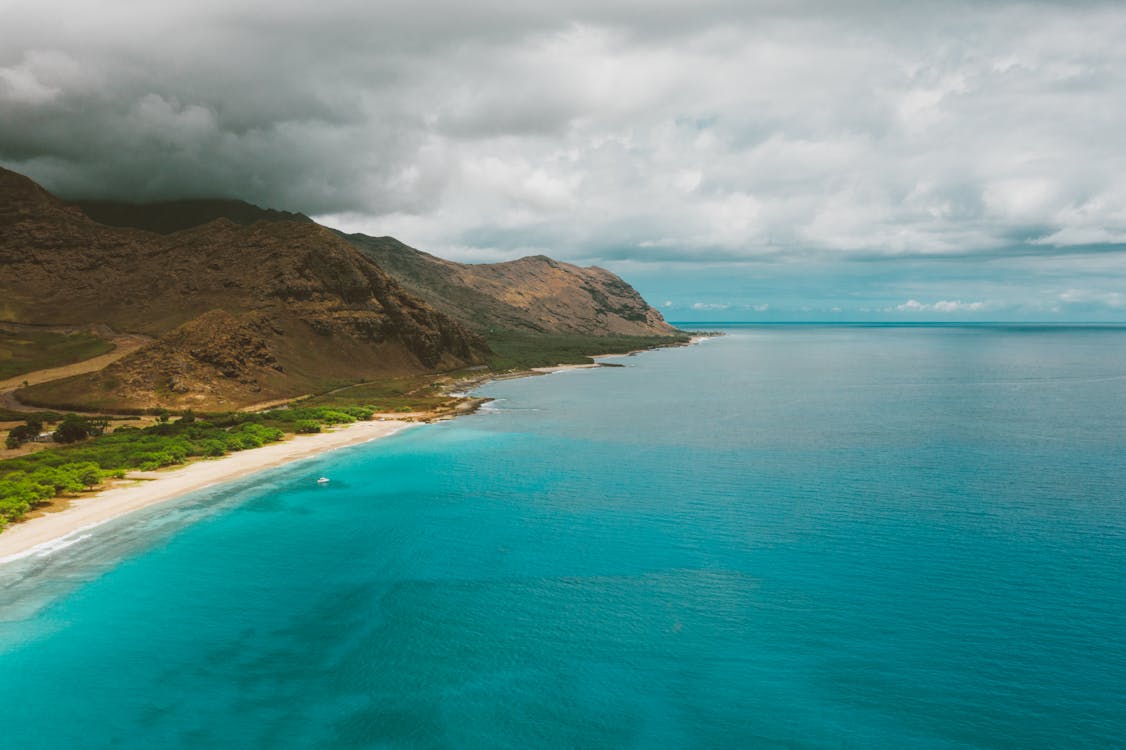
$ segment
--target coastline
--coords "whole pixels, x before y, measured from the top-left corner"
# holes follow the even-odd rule
[[[419,422],[398,420],[356,422],[334,430],[311,435],[295,435],[281,442],[156,472],[131,472],[132,483],[110,487],[72,500],[70,506],[60,511],[27,519],[0,532],[0,565],[37,554],[45,554],[78,541],[71,538],[124,515],[172,500],[192,492],[336,449],[387,437]],[[625,352],[595,355],[590,363],[536,367],[508,373],[493,373],[477,378],[466,378],[449,384],[447,394],[468,397],[469,392],[489,382],[555,373],[570,370],[622,366],[599,363],[599,359],[628,356],[653,350],[647,348]],[[689,341],[670,346],[693,346],[715,334],[694,335]],[[492,399],[474,399],[474,408]]]
[[[554,374],[559,372],[607,367],[619,367],[623,365],[601,363],[599,359],[626,357],[666,348],[675,348],[693,346],[709,339],[724,336],[722,332],[706,332],[693,335],[686,341],[613,353],[590,355],[591,362],[536,366],[521,370],[497,373],[490,373],[480,376],[463,377],[449,384],[445,391],[448,396],[467,397],[470,392],[487,384],[512,379]],[[479,399],[484,403],[492,399]]]
[[[0,565],[35,554],[46,553],[69,543],[69,538],[129,513],[169,501],[197,490],[243,477],[264,470],[341,448],[387,437],[417,423],[398,420],[356,422],[332,431],[311,435],[298,435],[281,442],[216,458],[197,461],[187,465],[157,472],[135,472],[143,478],[132,484],[112,487],[74,500],[70,506],[58,512],[32,518],[12,526],[0,534]]]

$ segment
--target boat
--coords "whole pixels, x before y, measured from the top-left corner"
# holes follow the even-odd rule
[[[330,479],[326,477],[322,477],[317,480],[316,480],[318,484],[326,484],[330,482]]]

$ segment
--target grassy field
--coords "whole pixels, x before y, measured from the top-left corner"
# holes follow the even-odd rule
[[[55,411],[47,411],[25,412],[12,410],[0,407],[0,423],[9,422],[21,422],[28,419],[34,419],[44,423],[54,423],[59,421],[64,417],[62,413]]]
[[[300,401],[301,406],[332,407],[349,406],[357,404],[368,406],[381,413],[430,411],[441,407],[450,401],[450,397],[442,395],[433,375],[406,376],[340,387],[323,394]]]
[[[6,379],[37,370],[69,364],[107,353],[114,348],[111,343],[84,333],[68,334],[44,331],[26,332],[14,332],[0,329],[0,379]]]
[[[582,364],[592,362],[591,357],[604,354],[614,354],[665,346],[672,342],[689,340],[689,335],[670,337],[552,335],[523,333],[508,331],[498,331],[487,334],[486,338],[494,353],[488,363],[491,369],[499,372],[562,364]]]

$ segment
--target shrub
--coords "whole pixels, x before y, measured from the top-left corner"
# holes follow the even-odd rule
[[[299,434],[312,434],[321,432],[321,426],[318,421],[310,419],[305,419],[299,420],[295,423],[295,432]]]
[[[138,454],[133,459],[134,465],[145,471],[150,471],[178,463],[173,456],[164,451],[151,451]]]
[[[278,428],[257,424],[246,424],[239,429],[242,434],[254,436],[261,443],[275,442],[284,438],[285,433]]]
[[[338,407],[337,411],[345,413],[357,420],[366,421],[371,419],[375,411],[373,407],[367,406],[349,406],[345,407]]]
[[[336,410],[326,410],[321,415],[321,420],[328,424],[343,424],[355,422],[357,418],[345,412]]]
[[[227,445],[228,449],[232,451],[237,451],[251,449],[259,447],[263,444],[262,440],[254,434],[245,432],[239,432],[237,433],[232,433],[228,436]]]
[[[101,483],[103,477],[103,473],[97,463],[87,461],[75,463],[65,464],[59,468],[63,471],[66,471],[85,487],[92,487]]]
[[[50,487],[52,491],[50,496],[60,493],[76,493],[81,491],[84,487],[83,483],[69,470],[64,467],[40,467],[28,475],[26,480],[42,486]]]
[[[196,454],[191,443],[182,439],[175,439],[167,442],[163,447],[164,452],[171,456],[174,463],[182,463],[190,456]]]

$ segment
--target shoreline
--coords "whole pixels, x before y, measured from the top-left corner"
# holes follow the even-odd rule
[[[200,460],[186,465],[156,472],[146,472],[133,484],[112,487],[71,500],[71,505],[63,510],[29,519],[11,526],[0,534],[0,565],[37,554],[46,554],[74,542],[70,538],[130,513],[175,499],[192,492],[338,449],[387,437],[419,423],[397,420],[354,422],[335,430],[312,435],[297,435],[283,441],[213,459]]]
[[[81,540],[78,535],[132,512],[170,501],[189,493],[334,450],[390,436],[420,422],[400,420],[378,420],[352,423],[331,431],[310,435],[294,435],[281,442],[155,472],[131,472],[134,483],[114,486],[72,499],[70,505],[63,510],[27,519],[0,531],[0,565],[38,554],[45,555]],[[540,376],[568,370],[622,366],[602,364],[597,359],[628,356],[653,350],[646,348],[627,352],[593,355],[591,363],[558,365],[463,379],[449,384],[447,394],[469,398],[468,393],[490,382],[533,376]],[[693,335],[689,341],[670,346],[692,346],[714,335]],[[474,398],[476,407],[493,399]]]
[[[603,367],[619,367],[624,365],[600,363],[599,359],[633,356],[639,354],[662,349],[694,346],[706,340],[723,336],[722,332],[704,332],[693,335],[686,341],[614,353],[590,355],[591,363],[573,363],[530,367],[526,369],[461,378],[447,385],[445,393],[450,396],[468,398],[470,392],[485,385],[506,380],[546,375],[573,370],[591,369]],[[483,398],[481,402],[487,402],[493,399]]]

